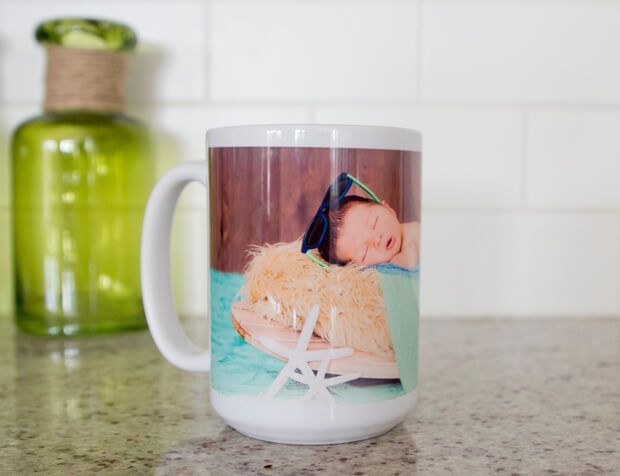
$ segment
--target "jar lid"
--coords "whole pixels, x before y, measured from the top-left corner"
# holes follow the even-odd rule
[[[35,38],[39,43],[56,45],[71,48],[111,51],[130,51],[134,49],[137,43],[137,38],[133,29],[124,24],[107,20],[86,18],[61,18],[46,21],[38,25],[35,32]]]

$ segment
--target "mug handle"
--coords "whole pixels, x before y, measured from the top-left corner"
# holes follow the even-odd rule
[[[194,161],[177,165],[165,174],[155,186],[151,194],[146,208],[143,226],[141,246],[141,283],[144,307],[148,325],[155,344],[164,357],[175,366],[184,370],[206,372],[210,370],[210,351],[200,348],[189,339],[181,325],[174,305],[170,275],[170,246],[172,226],[174,213],[180,194],[189,183],[196,181],[207,187],[207,163],[202,161]]]

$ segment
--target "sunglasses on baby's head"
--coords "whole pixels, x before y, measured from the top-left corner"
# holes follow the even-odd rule
[[[344,171],[330,184],[316,213],[312,219],[304,234],[301,248],[301,252],[305,254],[316,263],[325,268],[330,266],[312,254],[311,250],[319,248],[323,243],[326,238],[329,228],[328,213],[330,208],[339,204],[344,198],[353,184],[357,185],[370,195],[376,203],[380,203],[379,198],[365,185],[356,178]]]

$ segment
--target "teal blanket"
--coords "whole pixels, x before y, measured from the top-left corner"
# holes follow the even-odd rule
[[[401,383],[407,393],[416,388],[418,377],[418,339],[419,317],[419,268],[408,269],[386,263],[373,266],[379,272],[380,282],[382,288],[388,321],[394,349],[399,370]]]
[[[242,339],[232,326],[230,309],[243,282],[243,275],[223,272],[211,269],[211,348],[212,362],[211,383],[213,388],[219,392],[231,395],[251,395],[266,394],[271,384],[283,368],[285,363],[258,349]],[[361,379],[356,381],[330,386],[329,391],[337,402],[347,404],[364,404],[396,398],[405,394],[402,383],[394,380],[377,380]],[[296,399],[302,397],[307,392],[307,386],[289,379],[286,385],[278,394],[278,398]]]

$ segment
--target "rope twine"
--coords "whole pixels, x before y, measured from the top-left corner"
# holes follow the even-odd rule
[[[46,90],[44,105],[45,110],[88,109],[115,112],[123,112],[125,103],[125,80],[128,54],[124,53],[87,49],[69,48],[56,45],[46,45],[47,55]]]

